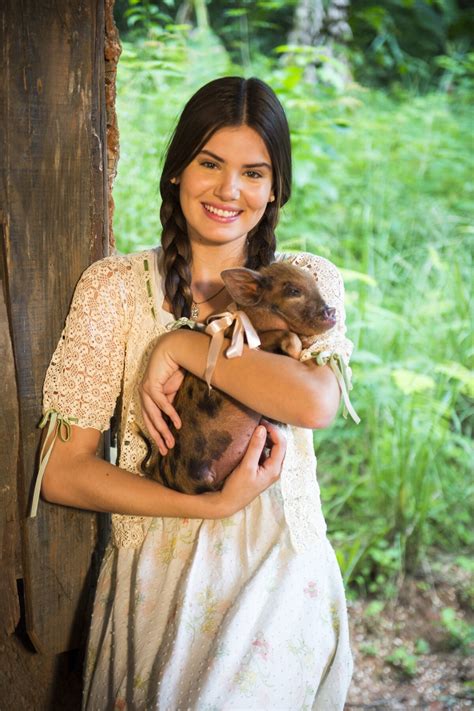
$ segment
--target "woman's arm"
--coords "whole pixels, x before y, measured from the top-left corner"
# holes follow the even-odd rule
[[[227,517],[244,507],[277,479],[281,470],[286,448],[285,438],[279,430],[266,421],[263,426],[256,429],[242,461],[226,481],[222,491],[196,495],[186,495],[167,488],[149,479],[138,476],[100,459],[96,455],[100,434],[96,429],[73,426],[71,438],[66,442],[56,440],[42,483],[42,495],[48,501],[84,509],[132,515],[201,518],[215,519]],[[268,434],[273,444],[270,456],[260,465],[259,461]]]
[[[242,356],[230,360],[223,354],[230,342],[225,339],[212,379],[213,385],[264,416],[292,425],[309,428],[323,428],[328,426],[336,415],[340,399],[340,392],[335,375],[328,366],[319,366],[312,360],[301,362],[291,358],[245,347]],[[141,387],[142,402],[147,426],[164,454],[164,445],[173,446],[173,438],[162,416],[162,410],[179,426],[179,419],[164,389],[180,367],[203,379],[205,371],[210,337],[199,332],[182,329],[163,335],[159,340],[151,356]]]

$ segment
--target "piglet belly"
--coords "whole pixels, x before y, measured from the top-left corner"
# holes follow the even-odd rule
[[[220,489],[225,479],[240,462],[261,416],[215,388],[209,391],[206,383],[188,372],[173,402],[182,422],[182,427],[178,430],[171,426],[176,443],[167,456],[159,459],[156,477],[167,486],[186,493],[199,493]]]
[[[261,419],[261,415],[243,406],[228,398],[224,404],[222,417],[220,423],[223,428],[230,433],[232,439],[229,445],[218,459],[214,460],[212,464],[217,482],[222,484],[225,479],[235,468],[241,461],[247,449],[250,440],[254,431]]]

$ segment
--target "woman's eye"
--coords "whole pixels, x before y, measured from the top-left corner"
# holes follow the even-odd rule
[[[201,166],[208,168],[216,168],[217,166],[217,164],[211,161],[207,161],[207,160],[201,162]]]
[[[261,178],[262,176],[262,174],[256,171],[251,170],[247,170],[249,171],[246,171],[246,175],[251,178]]]

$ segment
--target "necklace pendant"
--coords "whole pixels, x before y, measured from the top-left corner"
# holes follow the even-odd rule
[[[197,304],[193,301],[191,307],[191,319],[196,320],[198,319],[199,315],[199,308]]]

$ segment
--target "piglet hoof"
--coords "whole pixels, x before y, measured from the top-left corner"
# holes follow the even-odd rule
[[[302,343],[298,335],[292,332],[288,332],[283,338],[281,342],[281,350],[289,356],[295,359],[299,359],[302,351]]]

